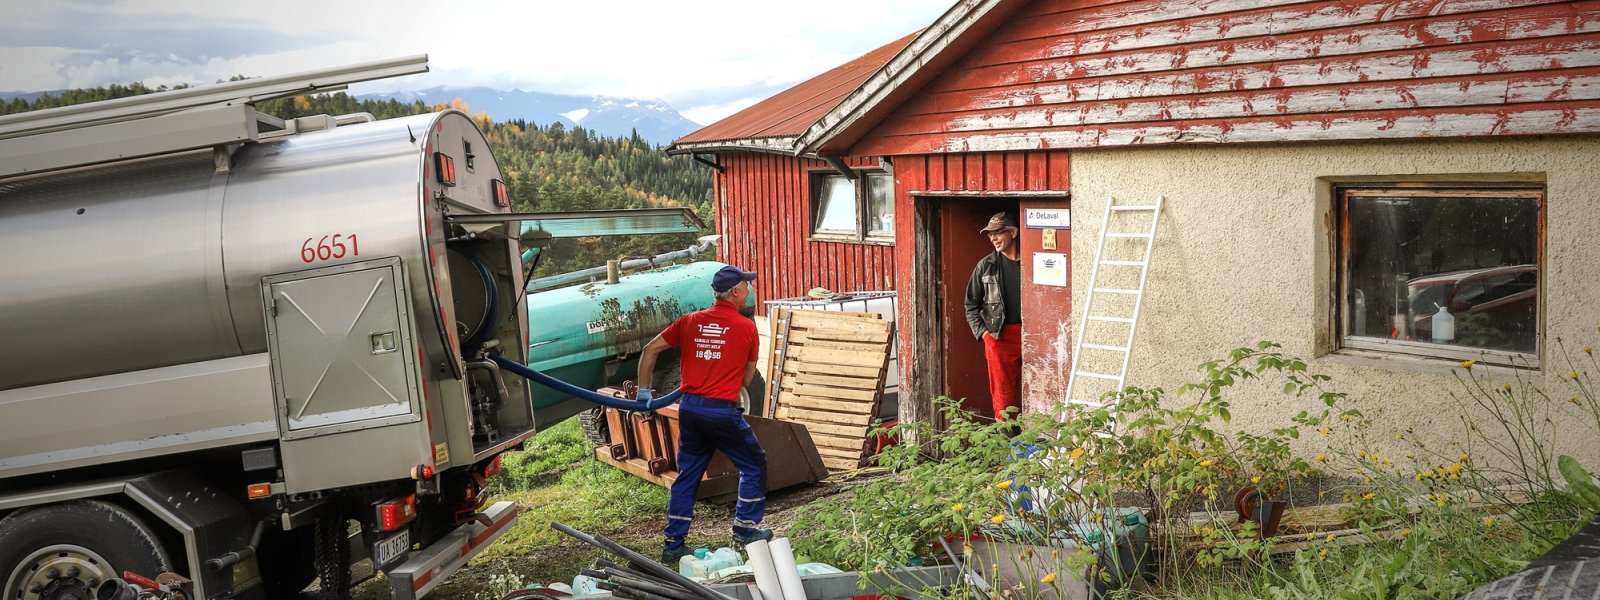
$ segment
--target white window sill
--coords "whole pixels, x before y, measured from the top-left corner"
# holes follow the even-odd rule
[[[1329,364],[1431,374],[1448,375],[1454,370],[1460,369],[1460,360],[1427,357],[1370,350],[1342,348],[1316,359]],[[1492,377],[1514,377],[1517,373],[1540,372],[1540,368],[1532,367],[1521,368],[1481,363],[1474,364],[1473,372],[1483,372]]]

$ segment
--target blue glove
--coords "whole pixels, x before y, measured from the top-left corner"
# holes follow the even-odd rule
[[[654,397],[654,393],[652,389],[648,388],[638,388],[636,391],[635,400],[643,402],[651,401]]]

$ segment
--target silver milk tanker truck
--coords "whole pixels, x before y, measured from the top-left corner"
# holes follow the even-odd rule
[[[513,215],[494,152],[470,118],[457,110],[375,122],[368,114],[281,120],[254,112],[253,101],[334,89],[348,83],[427,70],[424,56],[304,74],[244,81],[0,117],[0,436],[0,596],[15,600],[93,599],[127,573],[146,587],[184,588],[190,598],[287,598],[319,578],[322,597],[348,598],[353,572],[385,571],[396,599],[421,597],[504,532],[515,519],[515,505],[484,499],[485,480],[498,471],[500,453],[520,446],[542,423],[526,379],[502,375],[490,355],[525,364],[529,345],[522,248],[581,230],[598,218],[609,234],[638,233],[627,225],[667,219],[692,232],[699,223],[679,210],[642,215]]]

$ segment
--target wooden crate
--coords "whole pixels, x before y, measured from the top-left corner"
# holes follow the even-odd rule
[[[894,330],[893,323],[873,314],[778,307],[769,317],[773,345],[767,377],[769,394],[767,405],[773,418],[805,424],[827,468],[844,471],[862,466],[868,444],[867,434],[879,413]]]

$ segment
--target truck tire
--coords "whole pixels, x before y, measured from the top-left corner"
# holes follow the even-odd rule
[[[306,558],[315,555],[315,540],[313,527],[303,527],[289,531],[269,531],[264,535],[257,559],[264,589],[267,598],[294,598],[308,587],[317,577],[316,563]]]
[[[314,556],[316,573],[318,577],[318,592],[316,596],[317,600],[349,600],[351,581],[349,566],[350,561],[348,540],[349,534],[348,522],[344,519],[340,511],[319,518],[314,527]]]
[[[751,381],[741,392],[741,407],[745,409],[745,414],[763,417],[769,416],[765,413],[766,403],[766,382],[758,369]]]
[[[163,572],[173,571],[173,566],[155,533],[135,515],[119,506],[101,500],[80,500],[16,511],[0,522],[0,581],[4,586],[0,598],[49,600],[96,597],[97,587],[107,579],[119,577],[124,570],[153,578]]]

